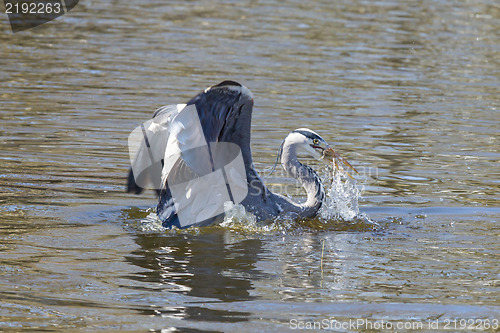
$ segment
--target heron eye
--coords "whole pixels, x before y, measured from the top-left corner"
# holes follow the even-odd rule
[[[317,139],[313,139],[313,144],[317,145],[319,142],[319,140]]]

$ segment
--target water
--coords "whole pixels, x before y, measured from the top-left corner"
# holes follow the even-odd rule
[[[0,128],[0,268],[1,330],[8,331],[162,331],[287,331],[302,323],[333,319],[340,323],[352,320],[403,322],[426,325],[438,319],[439,330],[460,331],[460,320],[500,320],[499,218],[500,158],[499,146],[500,10],[495,1],[320,1],[308,2],[249,1],[244,3],[198,1],[80,2],[70,13],[50,23],[22,33],[11,34],[6,15],[1,15]],[[326,218],[306,222],[276,221],[271,227],[245,228],[235,224],[183,231],[164,232],[150,215],[156,200],[151,193],[136,197],[124,193],[128,160],[127,135],[160,105],[184,102],[204,88],[225,79],[240,81],[256,95],[251,142],[257,169],[271,169],[279,143],[293,129],[306,126],[316,131],[360,171],[356,186],[364,189],[358,211],[373,221]],[[271,189],[300,197],[304,193],[278,171],[267,180]],[[360,327],[344,331],[381,331],[375,327]],[[323,165],[309,161],[319,171]]]

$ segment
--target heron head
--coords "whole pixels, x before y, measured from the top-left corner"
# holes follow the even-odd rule
[[[293,131],[288,135],[287,140],[290,144],[295,144],[304,149],[315,158],[319,159],[323,159],[325,156],[324,152],[331,148],[327,142],[320,136],[315,132],[309,129],[305,128],[300,128]]]
[[[284,142],[289,143],[288,144],[303,148],[314,157],[323,161],[327,164],[333,163],[335,169],[343,170],[339,163],[343,164],[358,174],[359,173],[347,160],[343,158],[334,150],[330,147],[328,143],[315,132],[306,128],[300,128],[291,132],[287,137]],[[347,171],[346,173],[348,177],[353,178]]]

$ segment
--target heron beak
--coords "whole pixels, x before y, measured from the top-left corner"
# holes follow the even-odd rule
[[[330,147],[329,147],[325,149],[324,148],[322,159],[324,159],[332,163],[336,171],[337,170],[341,170],[339,171],[344,172],[352,179],[354,179],[348,172],[343,169],[341,164],[343,164],[352,170],[357,174],[359,175],[359,173],[347,160],[342,157]]]

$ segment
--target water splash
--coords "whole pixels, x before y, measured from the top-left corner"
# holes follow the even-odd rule
[[[225,211],[224,221],[219,224],[223,227],[229,226],[235,223],[239,223],[241,222],[246,224],[255,225],[257,220],[254,215],[246,211],[244,206],[240,204],[236,204],[230,201],[224,202],[224,213]]]
[[[150,213],[145,217],[141,219],[139,224],[138,227],[141,232],[146,233],[158,233],[165,232],[166,228],[163,227],[162,222],[158,217],[156,213],[157,212],[151,211],[154,209],[149,209]]]
[[[223,222],[218,225],[223,228],[238,232],[253,233],[267,233],[279,231],[279,226],[276,222],[272,223],[268,222],[258,222],[256,216],[249,212],[247,212],[244,206],[240,204],[236,204],[230,201],[224,202],[224,208],[225,214]]]
[[[341,172],[331,167],[325,167],[322,179],[325,189],[326,198],[317,218],[301,220],[285,215],[280,216],[271,221],[257,221],[256,216],[246,211],[245,206],[228,201],[224,203],[224,217],[221,223],[205,228],[221,228],[237,233],[250,234],[288,233],[303,230],[348,230],[359,231],[380,229],[382,227],[376,222],[371,220],[366,214],[359,211],[359,201],[362,197],[364,186],[358,186],[356,180],[350,178]],[[163,232],[172,233],[197,233],[201,232],[200,228],[176,229],[178,228],[167,229],[163,227],[161,222],[151,208],[149,215],[141,219],[139,228],[142,232],[151,233]]]
[[[224,218],[221,223],[216,223],[210,226],[201,228],[192,226],[184,229],[175,228],[177,227],[167,228],[163,227],[162,222],[158,217],[153,208],[147,210],[148,215],[140,219],[135,227],[141,232],[146,233],[189,234],[196,234],[207,231],[210,232],[210,230],[221,228],[239,233],[252,234],[259,233],[263,234],[278,231],[275,223],[270,224],[258,222],[256,217],[251,213],[246,211],[245,207],[240,204],[235,204],[230,201],[224,203],[224,207],[225,213]]]
[[[325,170],[326,175],[322,180],[325,187],[325,192],[326,196],[325,201],[318,215],[323,219],[327,220],[338,219],[346,221],[352,221],[357,218],[368,218],[364,214],[360,214],[359,209],[359,201],[361,198],[364,187],[358,187],[356,180],[348,177],[343,173],[328,166]]]
[[[163,233],[171,235],[182,234],[187,234],[196,235],[200,233],[201,229],[200,227],[191,226],[190,228],[180,229],[176,227],[166,228],[164,227],[162,222],[156,213],[154,208],[150,208],[152,209],[148,209],[149,214],[145,217],[140,219],[140,220],[136,227],[140,232],[148,234],[152,233],[155,234],[159,233]]]

